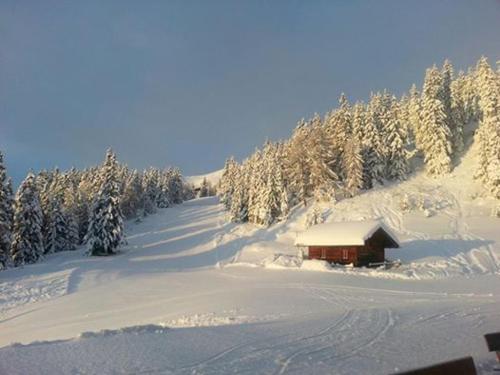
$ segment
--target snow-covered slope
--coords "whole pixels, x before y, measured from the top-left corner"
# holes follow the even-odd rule
[[[222,175],[223,171],[223,169],[221,169],[216,171],[202,175],[188,176],[185,177],[186,182],[187,182],[197,187],[200,186],[204,178],[206,178],[209,183],[213,186],[215,186],[219,181]]]
[[[402,242],[401,249],[387,249],[386,254],[393,260],[400,259],[403,266],[389,270],[367,270],[351,269],[343,267],[331,269],[323,265],[318,267],[332,272],[349,273],[366,276],[390,278],[430,279],[452,276],[469,276],[483,274],[500,274],[500,219],[491,216],[491,209],[495,203],[493,199],[481,196],[483,190],[472,177],[475,166],[475,150],[471,149],[451,174],[440,178],[429,178],[421,172],[414,175],[407,181],[386,186],[380,186],[350,199],[344,199],[335,204],[329,203],[311,204],[308,208],[297,208],[286,222],[277,224],[265,231],[258,232],[253,236],[259,239],[241,250],[236,257],[236,263],[255,264],[266,267],[283,267],[292,268],[311,267],[311,263],[289,258],[297,256],[297,250],[291,246],[295,241],[298,234],[305,230],[307,218],[315,208],[321,210],[327,222],[340,222],[378,219],[383,222]],[[275,253],[282,253],[285,257],[279,257]]]
[[[337,221],[381,218],[402,243],[402,248],[389,251],[389,257],[402,259],[402,266],[391,270],[332,268],[319,261],[302,261],[293,243],[297,232],[305,228],[305,219],[313,206],[295,208],[288,221],[265,228],[227,223],[224,211],[215,198],[198,199],[163,210],[140,223],[127,225],[128,244],[119,255],[107,258],[85,258],[82,250],[51,255],[44,262],[0,273],[0,374],[119,373],[189,374],[202,373],[383,374],[472,354],[483,374],[491,371],[495,359],[487,351],[482,335],[497,330],[500,319],[500,220],[490,216],[491,201],[478,195],[479,190],[470,177],[474,160],[468,156],[451,176],[430,180],[420,173],[404,183],[373,189],[352,199],[320,205],[328,221]]]

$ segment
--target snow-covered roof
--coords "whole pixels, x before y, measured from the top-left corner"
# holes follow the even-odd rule
[[[368,220],[366,221],[336,222],[315,225],[298,234],[295,243],[296,246],[330,246],[353,245],[364,245],[366,240],[370,238],[377,230],[381,228],[391,237],[395,244],[399,246],[397,238],[383,223],[377,220]]]

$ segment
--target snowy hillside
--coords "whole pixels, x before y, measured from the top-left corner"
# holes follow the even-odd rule
[[[85,258],[82,250],[51,255],[45,262],[0,272],[0,374],[85,373],[97,374],[126,373],[190,374],[195,373],[290,373],[383,374],[472,354],[482,373],[491,373],[494,357],[487,352],[482,335],[497,330],[500,317],[500,221],[490,216],[491,201],[478,195],[479,187],[470,179],[475,160],[473,149],[451,175],[436,179],[418,173],[403,183],[380,187],[334,204],[323,204],[319,208],[328,221],[381,218],[402,242],[402,248],[389,251],[389,257],[402,260],[402,266],[390,270],[333,268],[319,261],[302,261],[294,244],[296,233],[305,228],[306,218],[315,206],[294,208],[288,221],[266,228],[228,223],[223,209],[215,197],[198,199],[165,209],[137,224],[127,224],[128,244],[118,256],[104,258]]]
[[[186,176],[185,178],[186,182],[191,184],[197,187],[201,185],[202,181],[206,178],[207,182],[208,182],[213,186],[215,186],[219,181],[222,175],[223,171],[223,169],[221,169],[207,174],[190,176]]]

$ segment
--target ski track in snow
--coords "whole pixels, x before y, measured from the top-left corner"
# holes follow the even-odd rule
[[[52,298],[63,296],[67,293],[68,283],[68,272],[62,272],[64,273],[49,274],[46,276],[0,282],[0,324],[4,316],[11,310],[17,307],[33,303],[39,301],[48,300]]]

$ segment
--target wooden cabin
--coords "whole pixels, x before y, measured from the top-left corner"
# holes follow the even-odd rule
[[[318,224],[297,235],[295,245],[301,247],[307,248],[303,258],[308,259],[318,259],[325,260],[331,263],[346,264],[352,264],[355,266],[366,266],[372,263],[385,262],[385,248],[399,248],[399,244],[395,236],[379,221],[369,220],[371,221],[358,221]]]

